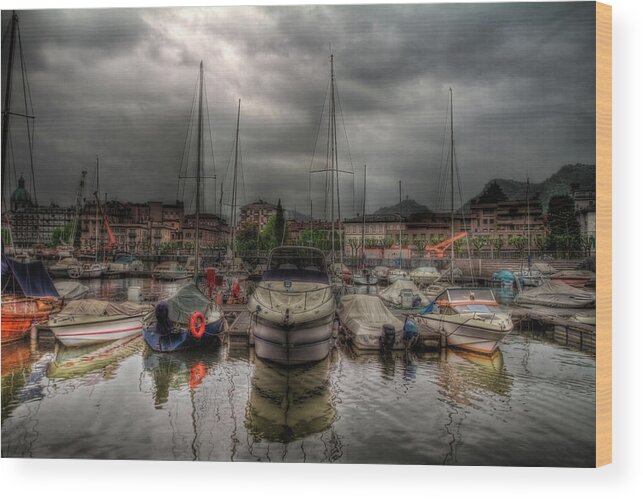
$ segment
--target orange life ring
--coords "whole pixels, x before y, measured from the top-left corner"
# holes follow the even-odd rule
[[[199,311],[195,311],[192,315],[189,325],[191,335],[197,339],[200,339],[203,335],[205,331],[205,318],[203,314]]]

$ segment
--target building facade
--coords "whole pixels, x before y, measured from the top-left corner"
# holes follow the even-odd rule
[[[262,230],[270,217],[276,214],[277,206],[266,202],[260,199],[256,202],[247,204],[241,207],[239,221],[238,225],[239,227],[245,224],[250,224],[258,226],[259,230]]]

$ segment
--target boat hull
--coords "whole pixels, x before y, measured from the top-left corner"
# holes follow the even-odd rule
[[[258,357],[267,360],[283,365],[299,365],[322,360],[329,355],[333,326],[334,312],[328,315],[311,322],[295,325],[285,325],[259,319],[253,320],[251,327],[255,342],[255,351]]]
[[[143,334],[145,341],[150,349],[156,352],[166,353],[197,348],[208,348],[217,346],[222,343],[225,329],[225,319],[222,317],[217,320],[206,324],[205,331],[202,337],[198,339],[191,335],[187,327],[175,327],[170,334],[164,335],[158,334],[156,330],[156,324],[152,324],[143,328]]]
[[[499,345],[503,340],[513,329],[512,325],[504,330],[494,327],[486,327],[474,324],[468,324],[455,321],[451,322],[442,315],[435,314],[435,316],[420,316],[420,320],[424,322],[429,328],[439,332],[443,332],[446,336],[447,346],[466,350],[482,354],[489,355],[494,354],[498,349]]]
[[[20,340],[29,334],[32,324],[45,322],[51,313],[59,310],[59,304],[53,300],[38,298],[16,298],[3,296],[1,312],[2,317],[1,338],[1,343],[4,344]]]
[[[142,321],[143,314],[136,316],[125,316],[107,317],[102,320],[85,321],[72,318],[67,320],[63,319],[59,322],[55,319],[49,322],[48,326],[53,331],[54,335],[63,345],[72,347],[119,340],[140,334],[143,326]]]

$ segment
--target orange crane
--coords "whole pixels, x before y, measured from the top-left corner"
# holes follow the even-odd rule
[[[435,257],[439,258],[443,258],[446,250],[455,242],[467,236],[467,232],[463,232],[458,234],[451,238],[432,246],[427,245],[424,250],[429,253],[429,257],[431,252],[435,252]]]
[[[106,247],[107,250],[113,250],[117,245],[117,241],[109,223],[109,220],[107,215],[103,208],[97,191],[93,193],[97,203],[97,207],[100,211],[106,231],[107,231],[108,241]]]

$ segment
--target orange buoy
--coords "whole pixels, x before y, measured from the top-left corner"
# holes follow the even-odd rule
[[[199,311],[195,311],[192,315],[189,325],[191,335],[197,339],[200,339],[203,335],[205,331],[205,318],[203,314]]]

